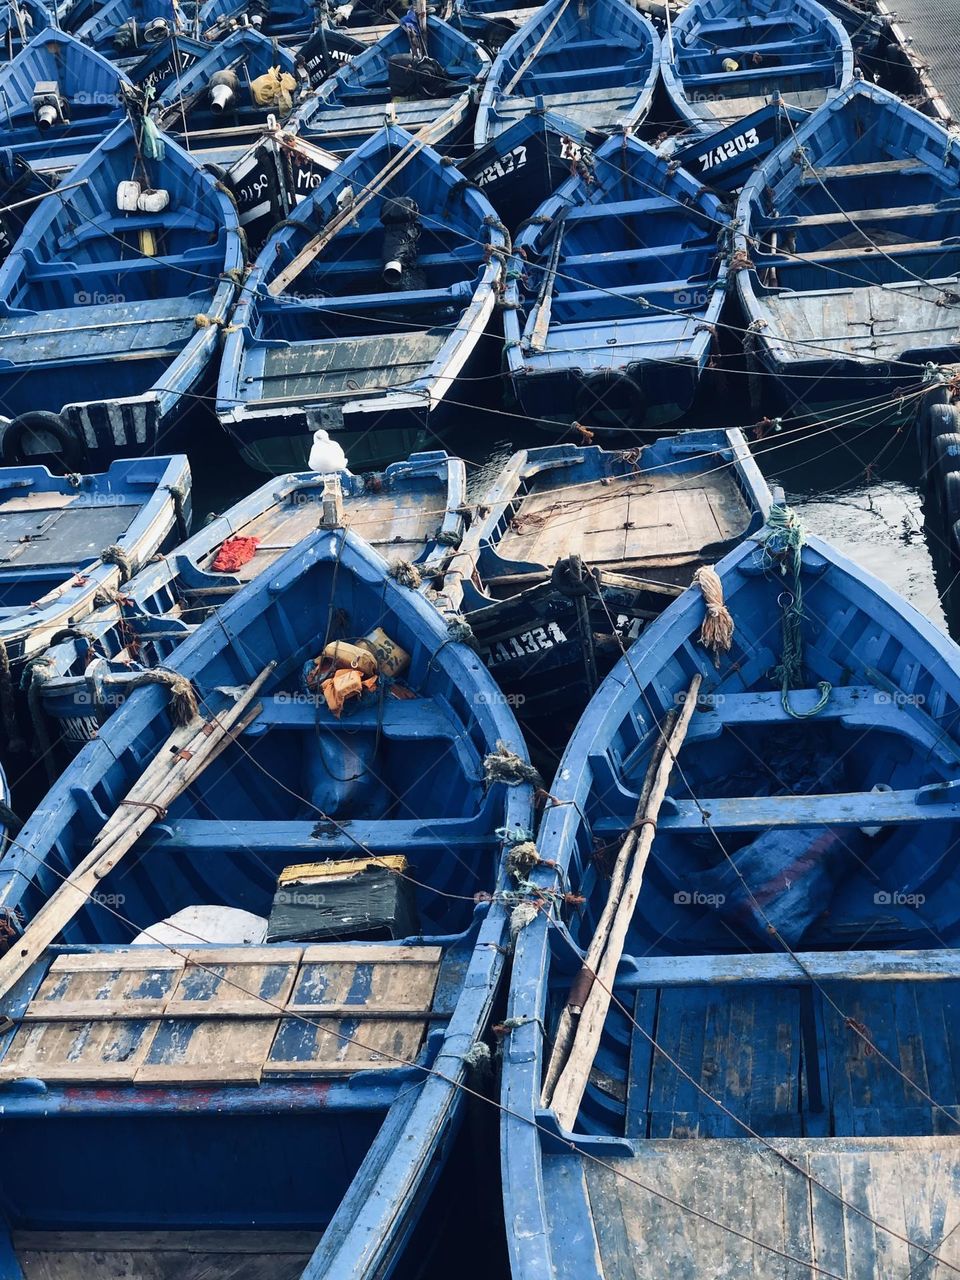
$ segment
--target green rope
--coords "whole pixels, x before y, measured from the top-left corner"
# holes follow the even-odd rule
[[[806,712],[797,711],[790,703],[790,690],[803,686],[803,642],[802,629],[803,613],[801,563],[805,534],[799,516],[785,505],[774,505],[771,509],[762,543],[763,565],[768,572],[778,568],[781,575],[792,574],[792,587],[781,594],[782,622],[782,655],[774,674],[781,686],[781,702],[785,712],[795,719],[809,718],[818,714],[826,705],[832,691],[832,685],[824,679],[818,682],[819,698],[814,706]]]

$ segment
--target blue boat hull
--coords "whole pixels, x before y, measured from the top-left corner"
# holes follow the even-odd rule
[[[97,1255],[84,1275],[105,1275],[133,1236],[161,1268],[175,1258],[180,1230],[227,1231],[210,1252],[211,1275],[228,1275],[234,1254],[259,1255],[259,1265],[284,1276],[388,1276],[394,1273],[462,1114],[470,1051],[485,1029],[504,964],[508,917],[500,895],[507,834],[529,828],[531,786],[484,782],[486,756],[502,746],[524,753],[518,732],[475,654],[451,641],[438,615],[421,597],[390,579],[386,564],[351,533],[321,530],[294,548],[181,645],[171,663],[196,689],[205,711],[182,734],[195,734],[235,680],[247,683],[272,653],[279,662],[258,695],[261,709],[243,734],[149,833],[141,850],[83,906],[39,967],[79,973],[93,964],[138,983],[142,999],[165,999],[154,979],[135,976],[179,968],[178,948],[128,946],[131,933],[173,910],[191,899],[267,914],[281,869],[302,862],[404,853],[416,870],[417,927],[386,942],[370,941],[345,918],[335,944],[189,945],[198,978],[213,964],[227,966],[207,994],[236,987],[275,1009],[294,989],[276,982],[284,965],[349,966],[344,1005],[336,994],[337,969],[302,975],[312,1014],[287,1013],[266,1065],[249,1077],[240,1052],[199,1065],[203,1023],[169,1040],[162,1024],[127,1023],[121,1034],[147,1037],[172,1069],[156,1077],[141,1052],[87,1059],[81,1084],[67,1063],[35,1065],[46,1084],[21,1086],[25,1039],[0,1032],[3,1139],[29,1152],[20,1177],[0,1181],[0,1206],[14,1249],[28,1260],[40,1237],[62,1230],[97,1233]],[[70,767],[24,829],[23,842],[0,863],[0,904],[18,907],[27,926],[55,887],[45,879],[43,846],[77,858],[106,813],[79,798],[86,792],[112,808],[169,736],[168,692],[156,686],[138,689]],[[404,698],[382,692],[344,709],[342,723],[300,683],[332,615],[332,633],[364,634],[377,624],[409,655]],[[36,966],[1,1004],[18,1025],[43,978]],[[398,1020],[378,1051],[370,1046],[390,1017]],[[407,983],[390,993],[391,967],[400,964]],[[71,1171],[72,1154],[87,1161],[82,1186]]]
[[[534,423],[554,433],[565,433],[571,421],[614,437],[660,428],[683,414],[694,401],[701,374],[710,357],[727,283],[727,223],[718,197],[635,138],[608,140],[595,155],[593,164],[564,183],[542,206],[517,238],[508,281],[504,318],[505,362],[514,397]]]
[[[793,127],[787,141],[768,157],[740,193],[738,246],[744,267],[736,277],[747,325],[746,352],[762,373],[773,375],[789,399],[811,412],[850,400],[876,406],[891,420],[910,412],[922,388],[926,363],[949,363],[957,358],[956,318],[960,263],[955,240],[960,228],[950,171],[960,162],[960,147],[937,124],[888,93],[862,81],[854,83],[807,122]]]
[[[447,410],[447,398],[458,400],[456,380],[476,351],[493,313],[502,266],[504,234],[492,206],[429,147],[415,145],[404,131],[392,126],[371,137],[317,187],[265,244],[247,280],[225,343],[217,399],[217,415],[247,461],[260,469],[280,472],[304,467],[316,429],[326,430],[343,446],[352,469],[373,469],[419,448]],[[387,287],[383,273],[386,229],[381,214],[400,198],[411,200],[417,233],[408,271],[401,276],[400,287]],[[335,239],[290,282],[280,276],[340,208],[337,203],[374,182],[387,163],[398,165],[386,188],[364,202],[356,220],[340,226]]]
[[[853,77],[853,53],[850,38],[841,22],[814,0],[791,0],[785,6],[774,0],[698,0],[685,8],[660,50],[663,82],[677,115],[700,133],[708,134],[730,126],[777,98],[805,112],[814,111],[850,83]]]
[[[161,433],[181,417],[209,376],[244,261],[236,207],[186,152],[167,140],[163,159],[144,159],[142,176],[166,201],[161,210],[118,209],[118,182],[127,181],[137,163],[134,124],[120,124],[73,173],[74,188],[59,201],[40,202],[0,270],[0,412],[7,418],[0,447],[5,462],[22,461],[30,450],[22,432],[43,434],[43,423],[31,415],[41,412],[56,437],[67,469],[87,469],[125,452],[149,453]],[[86,390],[95,398],[77,401]]]
[[[955,1117],[960,1085],[952,1066],[953,1023],[960,993],[960,899],[950,850],[959,828],[960,651],[935,626],[826,544],[809,538],[781,507],[775,520],[716,566],[734,628],[729,650],[704,644],[705,599],[693,586],[639,638],[601,687],[568,744],[536,842],[549,867],[532,873],[545,891],[559,871],[579,899],[577,911],[546,910],[520,934],[513,968],[503,1080],[502,1167],[513,1276],[648,1276],[651,1252],[665,1274],[686,1266],[694,1274],[772,1274],[783,1269],[836,1269],[859,1280],[882,1273],[883,1252],[894,1246],[955,1260],[941,1239],[958,1172]],[[623,918],[623,954],[592,961],[608,978],[586,985],[579,968],[607,900],[620,851],[637,892]],[[580,1089],[567,1096],[569,1057],[547,1067],[565,1009],[581,1048],[588,1007],[603,1031],[591,1044]],[[657,743],[680,716],[665,800],[656,812],[638,799]],[[630,858],[631,838],[653,820],[653,844]],[[853,1245],[867,1220],[870,1245]]]

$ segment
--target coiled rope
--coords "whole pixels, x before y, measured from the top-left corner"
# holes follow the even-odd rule
[[[768,571],[779,570],[781,576],[792,576],[792,586],[780,594],[779,601],[782,612],[782,649],[780,662],[774,671],[781,687],[781,701],[784,711],[794,718],[805,719],[816,715],[827,705],[833,686],[826,680],[818,681],[819,699],[807,712],[799,712],[790,703],[790,690],[803,686],[803,637],[802,633],[803,611],[801,570],[802,550],[805,543],[805,533],[799,516],[785,505],[775,505],[771,508],[761,545],[764,568]]]

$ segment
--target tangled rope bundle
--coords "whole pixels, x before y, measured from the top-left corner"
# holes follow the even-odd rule
[[[706,608],[706,614],[700,631],[700,643],[713,654],[714,665],[719,668],[721,655],[730,652],[735,626],[734,621],[724,602],[722,583],[714,568],[702,565],[696,572],[693,580],[699,587],[703,596]]]
[[[117,544],[113,544],[103,549],[100,554],[100,560],[105,564],[115,565],[120,571],[120,583],[126,583],[133,575],[133,566],[124,549]]]
[[[399,559],[390,566],[390,576],[402,586],[414,590],[420,587],[423,580],[419,568],[407,560]]]
[[[536,786],[542,786],[542,780],[537,770],[509,749],[502,740],[496,743],[496,751],[487,755],[483,762],[484,779],[488,786],[496,782],[502,782],[509,786],[516,786],[525,783],[531,783]]]

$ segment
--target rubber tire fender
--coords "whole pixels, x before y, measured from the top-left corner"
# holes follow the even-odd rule
[[[0,455],[5,465],[28,465],[31,457],[23,452],[24,437],[31,432],[40,432],[53,437],[60,446],[59,459],[65,473],[81,472],[86,468],[88,460],[86,445],[75,428],[59,414],[43,410],[32,410],[19,415],[6,426],[0,446]]]

